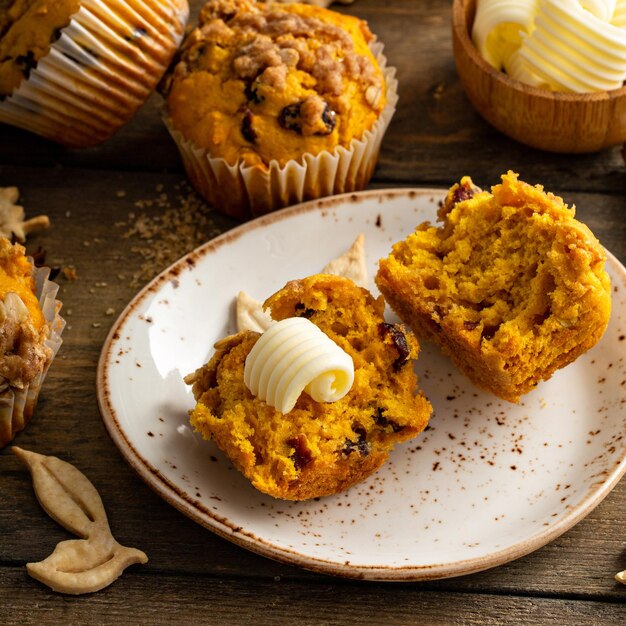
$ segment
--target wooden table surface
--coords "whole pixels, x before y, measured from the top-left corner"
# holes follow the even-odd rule
[[[48,213],[53,228],[29,238],[28,249],[46,248],[50,265],[76,269],[76,280],[62,274],[58,279],[68,325],[61,351],[49,373],[33,421],[13,442],[24,448],[65,459],[80,468],[100,490],[116,539],[147,551],[150,563],[131,567],[116,583],[97,593],[80,597],[58,595],[26,575],[25,562],[43,560],[68,534],[43,512],[34,496],[29,474],[7,448],[0,452],[0,622],[20,624],[157,623],[355,624],[360,623],[493,624],[626,624],[626,587],[615,583],[613,575],[626,567],[626,485],[624,481],[583,521],[550,544],[521,559],[482,573],[440,581],[416,583],[377,583],[337,579],[278,563],[239,548],[195,524],[163,501],[134,474],[108,436],[98,410],[96,398],[96,366],[102,344],[115,317],[156,267],[142,267],[150,242],[124,235],[142,212],[154,220],[168,203],[172,211],[180,208],[179,194],[189,199],[178,154],[159,118],[159,99],[155,95],[130,123],[103,146],[83,151],[68,150],[17,129],[0,126],[0,186],[18,186],[28,215]],[[390,63],[398,68],[400,104],[384,142],[373,186],[446,186],[468,173],[479,185],[492,185],[507,168],[519,172],[524,181],[543,184],[577,206],[578,215],[622,262],[626,261],[626,171],[619,147],[583,157],[554,155],[526,148],[499,134],[480,119],[464,96],[454,69],[450,32],[450,0],[359,0],[344,11],[364,17],[385,44]],[[237,224],[204,206],[204,215],[186,241],[202,241]],[[170,239],[173,253],[182,246]]]

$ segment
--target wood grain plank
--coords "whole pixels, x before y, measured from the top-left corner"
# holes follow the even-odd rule
[[[122,543],[143,549],[151,559],[145,568],[155,575],[170,573],[236,577],[266,577],[279,576],[288,581],[325,581],[329,584],[341,584],[339,580],[276,562],[248,552],[218,537],[189,520],[162,501],[145,486],[122,461],[95,416],[86,418],[92,441],[63,441],[72,451],[63,454],[55,446],[55,433],[49,427],[50,417],[40,416],[19,441],[20,445],[39,452],[59,455],[80,467],[100,490],[115,537]],[[463,577],[420,584],[418,588],[445,591],[467,591],[575,597],[616,600],[626,599],[626,589],[613,581],[614,574],[626,567],[626,550],[621,522],[626,499],[626,489],[621,485],[591,515],[556,541],[528,556],[490,571]],[[29,475],[12,458],[2,454],[0,461],[4,497],[0,520],[4,539],[0,548],[0,565],[20,565],[45,558],[59,541],[70,537],[42,512],[32,492]],[[71,421],[56,413],[62,426]],[[89,460],[94,457],[107,458],[106,463]],[[93,440],[102,441],[95,446]]]
[[[480,626],[505,623],[512,626],[534,624],[561,626],[569,622],[580,626],[596,624],[621,624],[626,617],[626,604],[617,603],[464,593],[434,593],[411,586],[311,583],[288,583],[281,578],[230,579],[201,576],[174,576],[165,574],[155,577],[135,566],[110,587],[95,594],[81,597],[60,597],[33,581],[29,585],[24,572],[13,568],[0,568],[0,618],[4,624],[57,624],[61,614],[64,623],[81,624],[126,623],[149,623],[256,624],[260,626],[286,623],[323,624],[329,626],[355,624],[411,624]]]

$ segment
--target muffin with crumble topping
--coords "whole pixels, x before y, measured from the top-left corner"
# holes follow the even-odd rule
[[[68,146],[78,148],[95,145],[109,138],[126,123],[147,99],[163,75],[181,40],[189,9],[186,0],[1,0],[0,5],[0,121],[25,129]]]
[[[166,123],[181,152],[188,175],[196,188],[218,209],[240,218],[252,217],[300,201],[363,188],[372,174],[382,138],[394,111],[397,98],[393,70],[386,68],[382,51],[364,21],[312,5],[259,3],[249,0],[210,0],[200,12],[198,27],[185,39],[179,61],[161,86],[166,102]]]
[[[44,377],[61,343],[61,333],[65,323],[59,314],[60,304],[55,298],[58,288],[56,284],[48,280],[50,270],[46,268],[35,268],[31,259],[24,256],[24,248],[18,244],[11,244],[8,239],[0,236],[0,449],[12,440],[16,433],[23,429],[32,416]]]

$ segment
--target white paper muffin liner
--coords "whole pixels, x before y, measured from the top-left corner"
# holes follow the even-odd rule
[[[130,119],[135,112],[146,100],[164,73],[182,38],[189,10],[186,0],[82,0],[79,11],[74,14],[58,40],[51,44],[49,52],[20,84],[14,92],[0,103],[0,121],[23,128],[71,147],[87,147],[104,141]]]
[[[165,114],[164,121],[179,149],[186,172],[193,186],[213,206],[222,212],[240,219],[249,219],[289,205],[320,197],[363,189],[367,184],[375,168],[382,140],[396,109],[398,98],[395,68],[387,66],[383,43],[373,42],[371,49],[383,72],[386,85],[386,105],[380,116],[370,129],[365,131],[360,139],[353,139],[348,148],[339,146],[331,152],[324,151],[316,155],[308,153],[303,155],[302,162],[293,160],[281,168],[277,161],[271,161],[268,170],[255,166],[248,166],[241,160],[232,165],[223,159],[211,157],[208,150],[198,147],[174,127],[170,119]]]
[[[62,343],[62,333],[65,326],[65,321],[60,315],[61,303],[56,298],[59,286],[48,279],[50,268],[37,268],[33,266],[33,277],[35,281],[35,292],[39,300],[43,315],[50,328],[50,333],[44,344],[50,349],[50,355],[46,362],[42,371],[28,384],[21,389],[15,388],[9,385],[0,391],[0,448],[12,440],[16,433],[23,429],[31,418],[35,408],[43,382],[48,370]]]

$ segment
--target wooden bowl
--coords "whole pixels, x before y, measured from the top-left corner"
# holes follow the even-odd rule
[[[548,151],[564,153],[579,153],[594,152],[626,141],[626,86],[617,90],[583,94],[564,93],[535,88],[510,78],[502,72],[496,70],[483,59],[471,40],[471,31],[475,14],[476,0],[454,0],[452,12],[452,27],[454,54],[458,73],[466,94],[478,112],[497,129],[521,143]]]

